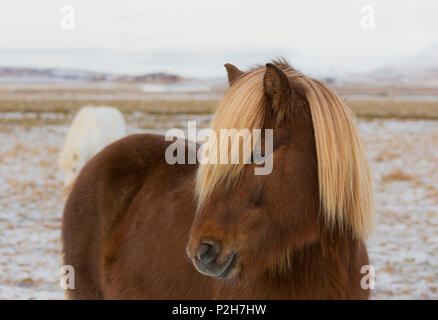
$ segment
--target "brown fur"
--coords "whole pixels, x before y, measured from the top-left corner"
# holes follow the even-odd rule
[[[62,224],[64,263],[75,267],[76,289],[67,291],[68,297],[77,299],[367,299],[370,291],[360,288],[361,266],[369,264],[365,242],[342,224],[328,226],[325,214],[322,210],[319,189],[317,154],[312,119],[305,92],[297,92],[287,97],[294,90],[305,90],[288,79],[291,91],[265,88],[267,92],[263,102],[265,109],[263,128],[274,128],[274,171],[268,176],[254,176],[254,164],[244,166],[237,181],[228,187],[218,186],[199,205],[194,193],[197,165],[168,165],[164,158],[166,147],[171,143],[156,135],[132,135],[110,145],[92,159],[79,174],[66,203]],[[233,252],[237,252],[237,259],[226,280],[203,275],[196,270],[192,264],[198,245],[206,239],[213,239],[221,245],[219,260]],[[244,76],[228,65],[230,82],[234,84],[233,73],[243,82]],[[274,78],[272,83],[284,86],[284,78]],[[283,70],[290,67],[277,61],[274,67]]]

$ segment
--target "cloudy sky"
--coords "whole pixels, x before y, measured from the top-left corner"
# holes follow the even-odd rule
[[[0,66],[64,67],[121,73],[138,73],[160,71],[178,73],[186,76],[209,77],[223,76],[223,63],[230,62],[243,68],[264,62],[273,57],[284,56],[300,69],[315,74],[327,74],[339,72],[363,72],[420,54],[438,42],[438,1],[426,0],[330,0],[285,1],[275,0],[263,1],[247,0],[241,1],[173,0],[0,0]],[[369,27],[370,6],[374,12],[374,29],[363,29],[364,24]],[[65,28],[65,22],[71,28],[71,16],[74,22],[74,29]]]

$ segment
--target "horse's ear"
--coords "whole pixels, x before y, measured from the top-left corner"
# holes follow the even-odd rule
[[[230,87],[240,76],[244,74],[244,72],[240,70],[235,66],[231,64],[228,63],[224,65],[227,71],[228,79]]]
[[[291,89],[288,78],[284,72],[278,67],[274,64],[270,63],[267,63],[264,78],[264,88],[267,95],[271,98],[275,110],[276,109],[291,98]]]

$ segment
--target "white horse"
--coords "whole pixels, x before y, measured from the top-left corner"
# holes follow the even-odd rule
[[[64,173],[64,185],[67,186],[73,182],[80,170],[88,160],[100,151],[107,145],[125,136],[126,134],[126,127],[124,119],[120,111],[111,107],[101,106],[97,107],[87,106],[80,109],[73,121],[69,129],[64,146],[59,158],[60,166]]]

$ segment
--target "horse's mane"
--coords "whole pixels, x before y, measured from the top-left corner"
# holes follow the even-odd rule
[[[304,89],[312,116],[316,145],[318,169],[319,190],[322,208],[326,221],[330,227],[339,226],[347,226],[355,237],[365,238],[370,234],[373,228],[373,197],[372,182],[367,158],[353,118],[349,110],[330,88],[320,81],[307,77],[290,67],[286,61],[281,60],[272,62],[280,67],[290,79]],[[258,67],[240,77],[230,88],[219,105],[211,123],[211,128],[219,135],[219,130],[231,128],[239,129],[262,129],[264,124],[266,101],[263,83],[265,67]],[[241,160],[238,164],[201,164],[197,172],[196,183],[196,191],[199,206],[205,201],[216,186],[222,183],[229,184],[235,182],[245,166]],[[244,160],[251,154],[242,154],[242,148],[238,149],[240,143],[232,143],[229,152],[232,156],[243,156]],[[206,141],[214,147],[209,150],[221,152],[216,141]],[[212,152],[208,157],[217,157],[216,152]],[[224,146],[230,148],[229,143]],[[231,139],[240,139],[236,136]]]

